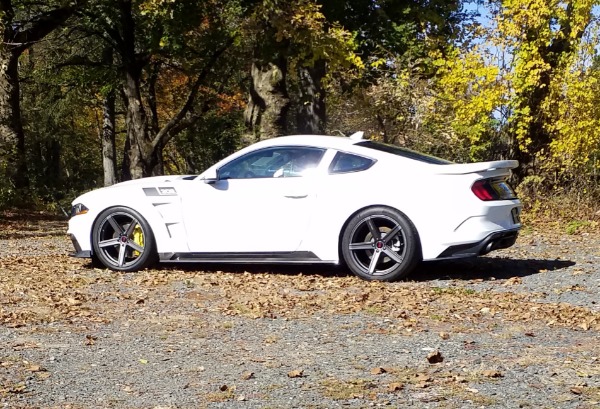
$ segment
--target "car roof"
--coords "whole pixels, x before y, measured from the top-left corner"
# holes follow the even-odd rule
[[[294,145],[298,145],[303,146],[303,145],[343,150],[348,148],[364,139],[353,139],[349,137],[337,136],[315,135],[293,135],[291,136],[282,136],[262,141],[256,144],[264,147],[271,146],[279,146],[283,145],[287,146]]]

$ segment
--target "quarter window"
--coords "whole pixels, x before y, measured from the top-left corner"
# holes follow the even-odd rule
[[[371,167],[375,162],[375,160],[352,154],[343,152],[338,152],[335,156],[329,168],[329,173],[332,174],[344,173],[362,171],[367,169]]]
[[[324,149],[308,147],[276,147],[274,148],[268,148],[253,152],[236,159],[220,168],[218,172],[219,179],[243,179],[266,178],[289,177],[297,177],[304,176],[308,170],[317,167],[325,151]]]

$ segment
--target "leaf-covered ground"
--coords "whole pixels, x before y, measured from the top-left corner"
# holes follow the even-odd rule
[[[600,305],[600,241],[595,231],[580,231],[570,236],[555,229],[528,230],[514,248],[481,258],[463,261],[424,263],[408,281],[397,283],[372,283],[359,280],[340,268],[206,265],[166,266],[132,275],[93,268],[88,261],[69,258],[70,244],[65,236],[66,222],[38,215],[5,215],[0,225],[0,406],[32,408],[186,408],[199,407],[314,408],[375,406],[460,408],[467,407],[553,407],[584,408],[600,407]]]

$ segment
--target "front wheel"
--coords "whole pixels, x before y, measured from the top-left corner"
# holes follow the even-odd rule
[[[419,249],[418,235],[413,225],[404,214],[394,209],[378,206],[361,211],[350,219],[343,233],[342,240],[342,255],[349,269],[356,275],[367,280],[393,281],[404,277],[410,273],[418,261]]]
[[[114,207],[103,211],[95,222],[92,233],[92,243],[95,256],[101,264],[110,269],[120,271],[137,271],[148,267],[157,261],[156,244],[150,227],[146,220],[135,210],[124,207]]]

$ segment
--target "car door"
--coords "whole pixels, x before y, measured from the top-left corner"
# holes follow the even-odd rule
[[[309,147],[267,147],[247,154],[231,161],[218,169],[217,180],[210,184],[199,181],[182,199],[189,248],[191,252],[206,253],[262,253],[291,252],[297,249],[308,226],[315,202],[314,178],[310,175],[320,162],[325,150]]]

